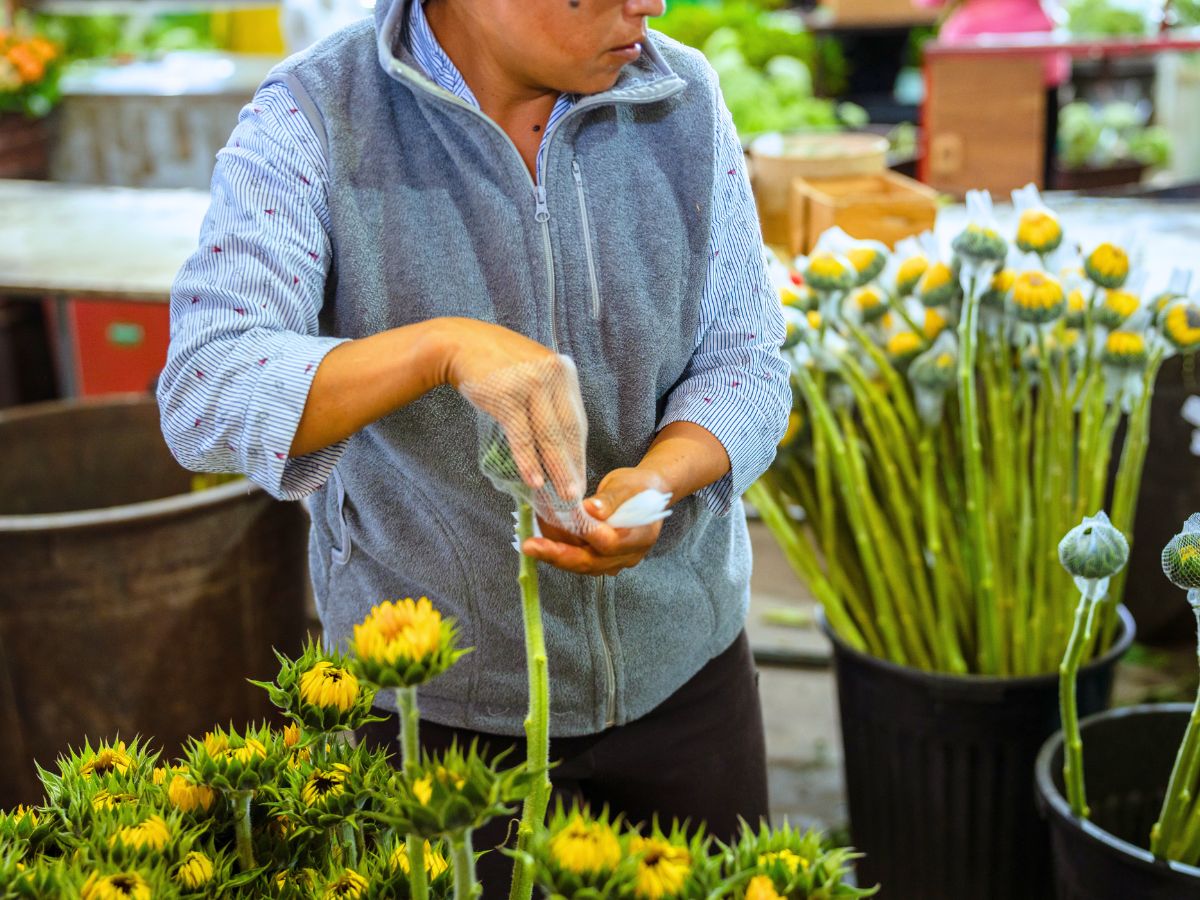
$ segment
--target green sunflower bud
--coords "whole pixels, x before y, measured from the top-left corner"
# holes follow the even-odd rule
[[[371,721],[380,721],[371,713],[375,692],[373,686],[362,684],[351,668],[349,658],[338,652],[327,652],[310,640],[306,644],[300,657],[294,660],[275,650],[281,667],[274,684],[255,681],[250,682],[267,690],[272,703],[307,731],[317,733],[354,730]]]
[[[1061,540],[1058,549],[1060,562],[1069,574],[1077,578],[1096,580],[1110,578],[1120,572],[1128,560],[1129,548],[1126,538],[1112,525],[1105,511],[1100,511],[1095,516],[1086,517]]]
[[[628,853],[620,832],[620,820],[610,821],[607,809],[594,817],[587,808],[574,805],[567,812],[560,801],[547,827],[536,834],[529,851],[536,863],[535,880],[548,896],[575,897],[590,896],[605,897],[618,895],[620,886],[627,884],[633,879],[637,863]]]
[[[954,385],[957,372],[957,343],[952,333],[944,330],[931,347],[914,359],[908,369],[908,377],[914,386],[927,390],[938,391],[945,391]]]
[[[858,273],[851,262],[843,256],[826,251],[819,251],[810,256],[803,276],[806,283],[818,292],[832,293],[848,290],[858,284]]]
[[[1007,241],[994,229],[971,223],[953,239],[952,248],[958,255],[967,259],[989,262],[1003,261],[1009,251]]]
[[[288,756],[281,737],[265,725],[256,729],[249,729],[244,736],[233,729],[217,729],[205,735],[202,740],[190,739],[185,752],[185,757],[190,773],[196,782],[224,791],[252,791],[274,781],[277,772]]]

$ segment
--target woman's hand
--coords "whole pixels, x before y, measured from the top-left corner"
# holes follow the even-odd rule
[[[596,494],[584,501],[585,510],[601,523],[581,538],[539,520],[543,537],[527,539],[522,549],[527,555],[565,570],[586,575],[612,575],[638,564],[655,544],[661,532],[662,522],[634,528],[612,528],[602,523],[626,500],[646,490],[666,490],[665,480],[656,471],[640,468],[614,469],[600,482]]]

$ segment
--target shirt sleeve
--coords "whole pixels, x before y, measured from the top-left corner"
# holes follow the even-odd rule
[[[741,147],[729,113],[718,90],[717,95],[716,163],[708,270],[700,307],[700,319],[695,350],[682,378],[669,397],[659,429],[675,421],[689,421],[706,429],[722,443],[731,461],[731,472],[699,493],[717,514],[725,514],[733,503],[769,466],[785,429],[792,401],[788,366],[779,353],[786,329],[778,297],[768,278],[763,241]]]
[[[345,441],[300,458],[288,455],[318,365],[340,339],[317,336],[331,254],[327,197],[327,168],[316,133],[285,85],[273,84],[260,90],[243,111],[226,147],[219,151],[212,181],[211,204],[202,225],[198,248],[178,272],[171,291],[169,354],[157,390],[163,432],[171,451],[185,468],[201,471],[243,473],[278,499],[299,499],[323,485],[344,449]]]

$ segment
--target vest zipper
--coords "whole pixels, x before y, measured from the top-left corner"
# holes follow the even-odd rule
[[[548,222],[550,218],[546,198],[545,186],[540,182],[535,185],[535,219],[541,226],[545,254],[547,291],[549,299],[549,310],[551,342],[553,349],[558,353],[555,305],[556,306],[554,268],[550,231]]]
[[[599,576],[597,583],[597,607],[600,625],[599,632],[604,655],[606,671],[606,689],[605,728],[611,727],[616,724],[616,681],[614,660],[606,623],[606,589],[607,576]]]
[[[585,253],[589,277],[592,305],[592,319],[598,319],[600,314],[600,299],[590,232],[590,223],[587,211],[581,171],[577,159],[573,158],[571,164],[579,203]]]

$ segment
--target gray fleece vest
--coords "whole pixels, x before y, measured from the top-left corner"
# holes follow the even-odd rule
[[[589,423],[587,450],[589,489],[613,468],[637,465],[653,437],[667,397],[683,375],[694,348],[707,262],[714,161],[715,88],[712,73],[699,54],[657,35],[641,60],[625,68],[614,90],[583,98],[549,135],[542,184],[536,187],[512,142],[494,123],[420,74],[401,37],[408,3],[379,1],[375,21],[355,24],[280,66],[268,81],[285,81],[324,142],[329,166],[333,256],[321,326],[324,334],[356,338],[437,316],[463,316],[500,324],[569,355],[576,362]],[[459,623],[462,644],[476,650],[420,691],[421,714],[434,722],[497,734],[520,735],[529,701],[511,498],[494,490],[478,469],[475,412],[456,392],[445,386],[353,435],[329,482],[311,497],[310,558],[317,608],[330,643],[343,643],[374,604],[386,599],[425,596]],[[696,497],[677,503],[655,547],[641,564],[614,577],[587,577],[539,567],[552,693],[551,734],[584,735],[639,718],[652,710],[732,642],[745,622],[750,564],[748,535],[740,505],[718,518]]]

